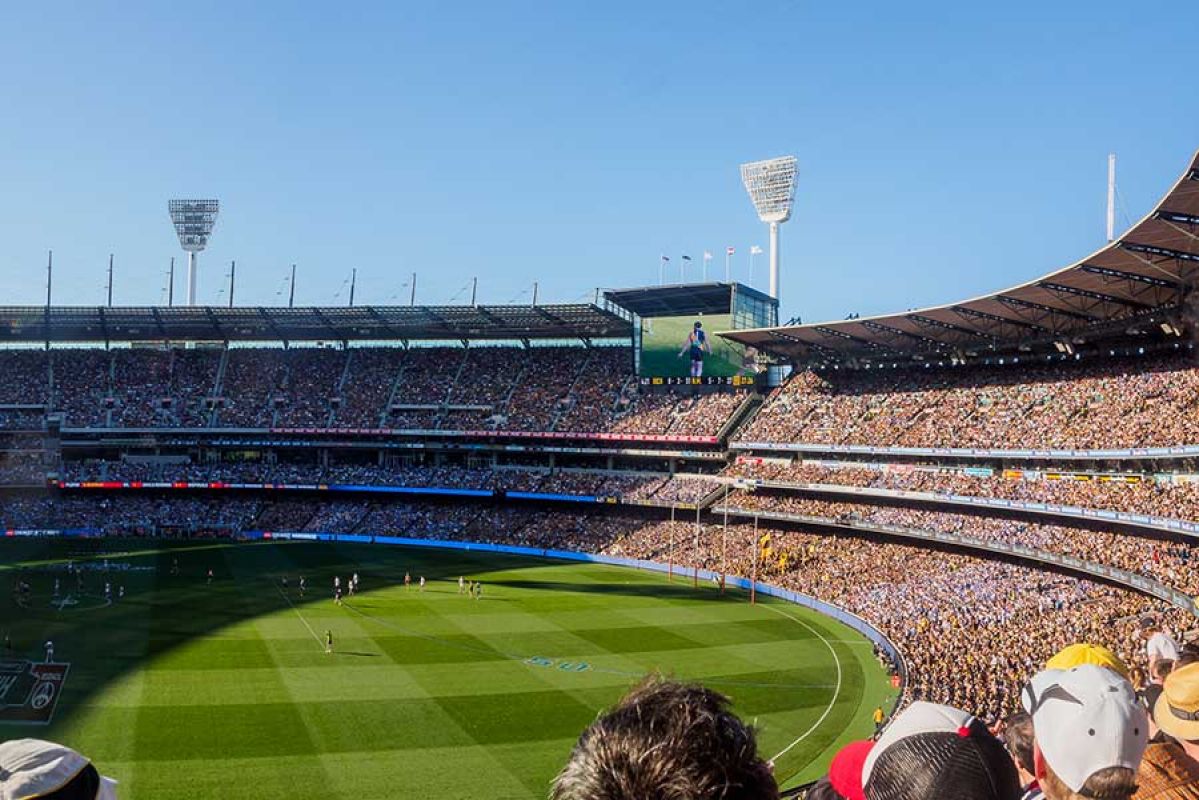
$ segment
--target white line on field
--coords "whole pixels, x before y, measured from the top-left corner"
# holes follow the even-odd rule
[[[764,604],[763,607],[769,609],[802,625],[814,634],[820,639],[832,654],[836,668],[836,685],[831,699],[827,708],[811,727],[770,760],[773,764],[820,727],[820,726],[831,712],[838,698],[842,683],[842,664],[831,643],[820,632],[804,621],[783,611],[771,604]]]
[[[286,602],[320,646],[324,648],[325,644],[318,634],[314,630],[282,589],[277,586],[275,587]]]

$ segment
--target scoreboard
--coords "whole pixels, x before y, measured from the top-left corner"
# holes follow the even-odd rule
[[[640,385],[645,386],[719,386],[745,388],[754,388],[757,377],[750,375],[735,375],[729,376],[681,377],[677,376],[642,376],[639,380]]]

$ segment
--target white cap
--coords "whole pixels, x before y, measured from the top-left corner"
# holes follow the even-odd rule
[[[61,745],[35,739],[21,739],[0,743],[0,800],[18,800],[22,798],[35,798],[61,790],[79,775],[91,762],[75,751]],[[116,781],[101,776],[99,789],[94,800],[116,800],[115,787]]]
[[[1032,716],[1035,740],[1048,765],[1070,790],[1079,792],[1091,776],[1105,768],[1122,767],[1137,770],[1148,741],[1148,720],[1146,711],[1137,701],[1134,689],[1126,679],[1110,669],[1092,664],[1085,664],[1066,670],[1049,669],[1037,674],[1022,692],[1022,706]]]

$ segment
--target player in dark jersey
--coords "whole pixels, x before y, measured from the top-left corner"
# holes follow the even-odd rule
[[[689,354],[690,362],[690,376],[694,378],[703,377],[703,363],[705,354],[711,354],[711,347],[702,328],[702,322],[697,320],[679,352],[677,357],[682,358],[685,354]]]

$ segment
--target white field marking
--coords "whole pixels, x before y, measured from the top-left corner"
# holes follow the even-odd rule
[[[824,721],[831,712],[839,696],[842,684],[842,664],[830,641],[823,636],[820,632],[799,618],[785,612],[770,604],[764,604],[764,607],[792,620],[805,627],[824,643],[833,657],[837,672],[836,685],[831,699],[826,709],[811,727],[799,736],[785,748],[773,757],[769,762],[774,763],[819,728]]]
[[[277,590],[316,641],[323,650],[325,643],[310,625],[283,590],[277,586],[274,586]]]

